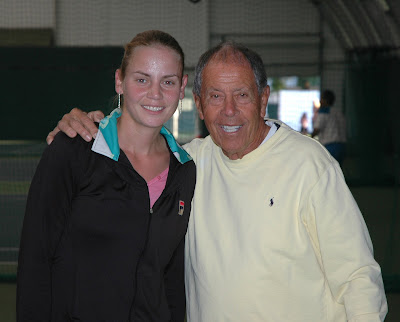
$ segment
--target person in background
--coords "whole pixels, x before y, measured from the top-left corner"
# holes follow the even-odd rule
[[[300,133],[302,133],[303,135],[307,135],[308,133],[308,123],[307,112],[304,112],[301,117],[300,120],[300,126],[301,124]]]
[[[196,67],[193,92],[200,118],[204,120],[210,135],[203,139],[195,139],[184,146],[196,162],[197,180],[185,245],[185,277],[188,306],[187,319],[192,322],[227,321],[314,321],[383,321],[387,308],[380,267],[373,257],[372,245],[368,231],[359,209],[346,184],[340,166],[319,142],[292,129],[282,122],[264,118],[270,91],[263,62],[259,55],[245,46],[228,41],[210,49],[201,56]],[[57,129],[51,132],[46,140],[50,143],[54,134],[60,128],[74,135],[78,132],[89,140],[97,131],[85,113],[75,109],[69,114],[64,116]]]
[[[324,90],[321,94],[320,103],[320,107],[314,119],[312,137],[318,136],[318,139],[338,162],[342,165],[345,155],[346,133],[346,124],[344,116],[342,112],[339,108],[333,106],[335,102],[335,94],[330,90]]]
[[[78,137],[71,139],[62,133],[56,136],[53,143],[44,151],[30,187],[22,232],[17,277],[17,321],[184,321],[185,311],[184,266],[184,244],[195,183],[195,166],[193,160],[175,141],[163,124],[172,116],[184,94],[187,78],[184,72],[184,55],[180,46],[172,36],[161,31],[151,30],[138,34],[126,45],[121,67],[115,72],[115,89],[119,98],[118,108],[100,122],[98,134],[94,142],[87,142]]]

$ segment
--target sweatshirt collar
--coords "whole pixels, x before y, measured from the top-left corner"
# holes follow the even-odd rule
[[[120,149],[118,141],[117,124],[117,120],[121,115],[121,109],[116,107],[111,113],[111,114],[102,119],[99,124],[99,130],[96,137],[92,147],[92,151],[101,154],[110,158],[116,161],[118,161],[120,153]],[[160,131],[166,140],[169,147],[178,161],[182,164],[192,160],[191,156],[178,144],[173,136],[168,129],[163,126]]]

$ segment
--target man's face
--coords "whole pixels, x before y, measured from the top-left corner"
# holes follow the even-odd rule
[[[203,70],[202,75],[201,97],[195,96],[195,101],[199,114],[200,118],[204,120],[208,130],[213,140],[222,150],[225,155],[231,159],[240,159],[246,154],[256,149],[263,140],[268,132],[269,128],[264,124],[265,108],[268,102],[269,92],[269,87],[267,86],[263,93],[259,95],[253,71],[250,65],[247,61],[229,58],[223,61],[213,58]]]

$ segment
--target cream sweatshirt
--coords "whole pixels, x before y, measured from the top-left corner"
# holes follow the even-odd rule
[[[185,265],[188,322],[236,321],[297,321],[301,322],[342,321],[382,321],[387,313],[387,304],[379,266],[373,257],[372,245],[367,228],[358,207],[347,186],[339,165],[317,141],[302,135],[279,122],[281,126],[275,134],[263,144],[239,160],[229,160],[210,137],[195,140],[185,146],[197,165],[197,180],[186,240]]]

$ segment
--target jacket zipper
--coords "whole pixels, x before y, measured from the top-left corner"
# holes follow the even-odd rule
[[[136,284],[135,292],[131,306],[129,313],[129,320],[131,320],[133,311],[134,311],[134,305],[136,300],[136,296],[138,291],[138,271],[140,263],[143,257],[145,251],[147,247],[149,236],[150,227],[151,223],[154,206],[162,199],[165,198],[166,191],[167,189],[170,185],[168,185],[169,181],[167,180],[166,184],[162,193],[156,201],[153,206],[153,207],[150,207],[149,212],[149,220],[147,228],[146,237],[145,243],[137,263],[135,274],[135,278]],[[177,171],[178,166],[174,166],[171,173],[167,175],[173,177]]]
[[[138,259],[135,272],[135,278],[136,284],[135,291],[131,306],[129,313],[129,320],[131,320],[133,311],[134,311],[134,307],[138,290],[138,272],[140,264],[141,261],[144,255],[145,251],[146,250],[149,238],[149,234],[151,223],[153,211],[153,208],[150,208],[149,213],[149,218],[147,226],[145,242],[143,246],[143,248]]]

